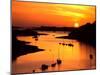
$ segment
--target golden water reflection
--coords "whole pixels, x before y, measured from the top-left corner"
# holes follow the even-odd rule
[[[20,56],[17,60],[13,62],[13,72],[16,73],[32,73],[33,68],[35,71],[36,72],[42,72],[40,68],[42,64],[46,64],[51,65],[51,64],[56,62],[57,58],[60,57],[61,61],[62,59],[62,63],[59,67],[57,64],[54,68],[50,67],[45,71],[55,71],[72,70],[89,69],[95,69],[96,65],[96,61],[95,57],[96,51],[95,53],[95,48],[92,47],[87,44],[82,43],[76,40],[66,39],[59,39],[54,37],[60,36],[64,36],[68,34],[69,33],[59,32],[43,32],[41,33],[46,33],[49,35],[41,35],[38,37],[38,41],[37,41],[31,36],[20,36],[16,38],[19,40],[30,42],[29,44],[31,45],[35,45],[42,49],[46,49],[43,51],[38,52],[34,53],[30,53],[25,55]],[[60,43],[66,43],[66,44],[71,43],[75,46],[72,47],[68,46],[59,44]],[[93,55],[93,59],[91,61],[89,57],[90,53],[91,54]],[[59,51],[59,57],[58,55],[58,50]]]

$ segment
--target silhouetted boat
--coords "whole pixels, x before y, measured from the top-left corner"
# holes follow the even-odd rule
[[[44,64],[42,64],[41,69],[43,71],[47,69],[48,69],[48,65]]]
[[[60,59],[57,59],[57,63],[59,66],[62,62]]]
[[[93,55],[91,54],[89,55],[90,59],[93,59]]]
[[[38,38],[35,38],[35,41],[38,41]]]
[[[73,47],[74,45],[70,43],[69,45],[68,43],[68,46]]]
[[[67,46],[69,44],[64,44]]]
[[[91,54],[89,55],[90,61],[90,68],[92,68],[92,63],[93,55]]]
[[[62,62],[60,59],[60,53],[58,48],[58,59],[56,61],[59,66]],[[66,44],[64,43],[58,43],[64,45]]]
[[[33,72],[34,74],[35,70],[33,70]]]
[[[56,65],[56,63],[51,64],[51,67],[55,67]]]
[[[65,44],[66,43],[62,43],[63,47]]]
[[[58,44],[61,45],[61,43]]]

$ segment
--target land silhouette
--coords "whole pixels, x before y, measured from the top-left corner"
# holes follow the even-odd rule
[[[12,60],[16,60],[16,58],[22,55],[28,54],[29,53],[33,53],[31,52],[35,53],[33,52],[43,51],[43,49],[40,49],[36,46],[26,45],[29,43],[31,42],[29,42],[21,41],[16,38],[18,36],[27,36],[31,35],[35,37],[39,34],[38,33],[33,31],[23,30],[12,30]],[[28,31],[28,32],[27,33],[27,31]],[[29,32],[30,32],[30,33],[29,34]]]
[[[32,27],[32,29],[38,31],[36,30],[45,31],[72,31],[76,29],[77,28],[71,27],[62,27],[50,26],[42,26],[38,27]]]
[[[69,36],[65,36],[57,37],[56,38],[71,39],[75,39],[80,41],[83,42],[88,43],[94,46],[96,46],[96,22],[95,22],[92,24],[88,23],[78,28],[77,28],[70,32]]]

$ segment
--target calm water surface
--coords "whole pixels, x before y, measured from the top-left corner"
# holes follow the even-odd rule
[[[41,33],[46,33],[49,35],[41,35],[39,36],[37,41],[31,36],[18,36],[17,39],[20,40],[30,42],[29,45],[35,45],[42,49],[46,49],[43,51],[38,52],[34,53],[31,53],[24,55],[18,57],[16,61],[14,61],[12,67],[13,67],[13,71],[11,72],[16,73],[32,73],[32,70],[35,70],[35,72],[42,72],[40,68],[42,64],[46,64],[51,65],[51,64],[56,62],[56,61],[59,56],[62,61],[62,63],[59,67],[57,64],[54,68],[50,67],[45,71],[57,71],[72,70],[89,69],[94,69],[96,66],[96,62],[94,61],[96,61],[95,57],[96,51],[95,53],[96,49],[91,46],[87,44],[85,44],[76,40],[66,39],[62,39],[54,38],[60,36],[64,36],[68,35],[68,33],[60,32],[38,32]],[[75,46],[72,47],[63,45],[59,45],[59,43],[66,43],[66,44],[71,43]],[[93,59],[91,61],[89,57],[90,53],[91,54],[93,55]]]

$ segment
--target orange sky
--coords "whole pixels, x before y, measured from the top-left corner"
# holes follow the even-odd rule
[[[29,26],[27,27],[36,26],[48,26],[46,25],[51,26],[64,26],[69,27],[70,25],[70,27],[74,26],[74,25],[76,22],[79,23],[80,26],[89,22],[89,23],[93,23],[95,20],[95,6],[88,6],[76,5],[60,4],[54,4],[42,3],[26,2],[17,2],[14,0],[12,0],[12,21],[14,26],[22,26],[24,27]]]

